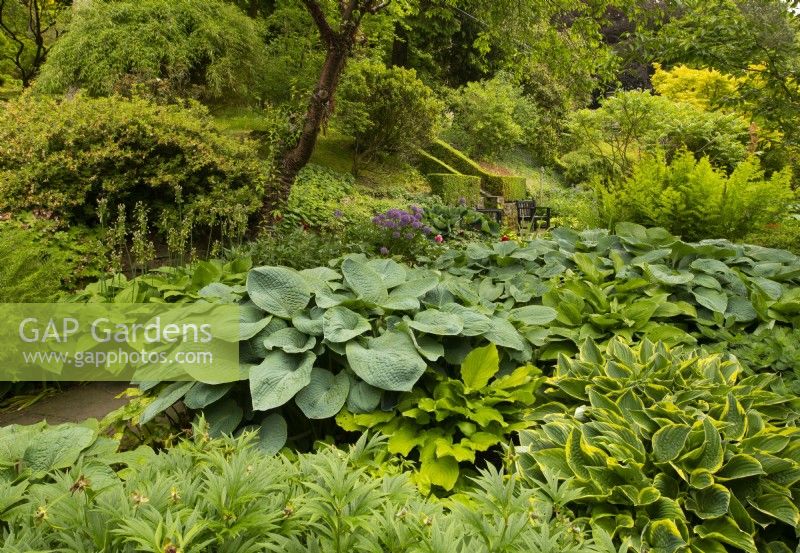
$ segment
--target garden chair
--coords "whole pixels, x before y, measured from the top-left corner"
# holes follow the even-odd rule
[[[523,225],[527,226],[528,230],[532,232],[541,229],[549,229],[551,225],[551,208],[538,206],[536,200],[520,200],[515,202],[517,210],[517,217],[519,228],[523,230]]]

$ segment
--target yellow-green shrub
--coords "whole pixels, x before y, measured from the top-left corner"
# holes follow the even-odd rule
[[[787,169],[766,178],[757,159],[751,157],[737,165],[730,177],[723,171],[714,168],[707,156],[697,161],[691,153],[683,151],[668,165],[662,155],[646,158],[634,167],[632,176],[608,187],[597,185],[603,217],[612,223],[630,221],[646,225],[663,227],[687,240],[692,240],[713,237],[735,239],[741,238],[754,228],[779,221],[796,195],[791,186],[791,172]]]

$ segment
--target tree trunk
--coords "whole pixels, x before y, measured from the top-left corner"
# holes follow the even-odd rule
[[[271,212],[284,206],[288,200],[291,189],[298,173],[309,161],[313,153],[321,128],[332,112],[334,96],[343,72],[354,41],[355,33],[351,36],[343,37],[332,45],[328,49],[321,73],[307,109],[301,134],[295,145],[285,152],[280,163],[279,174],[275,188],[268,197],[263,210],[264,217],[269,221]]]

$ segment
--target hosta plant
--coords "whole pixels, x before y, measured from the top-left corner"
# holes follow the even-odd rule
[[[346,410],[339,414],[337,421],[344,429],[353,431],[376,430],[389,437],[388,448],[391,453],[407,457],[413,453],[420,463],[416,479],[421,488],[428,490],[434,485],[450,491],[455,486],[460,474],[460,464],[468,467],[474,465],[477,457],[503,443],[509,443],[513,434],[531,425],[524,415],[534,402],[534,394],[544,378],[540,376],[541,372],[530,364],[511,371],[500,372],[500,360],[496,346],[491,344],[472,351],[466,356],[457,375],[450,376],[444,371],[430,372],[411,392],[401,395],[396,407],[390,411],[380,410],[363,414],[354,414]]]
[[[786,393],[777,377],[767,375],[743,376],[740,364],[722,354],[706,355],[670,351],[663,345],[644,341],[633,350],[615,338],[604,354],[588,340],[575,359],[561,358],[545,392],[551,401],[537,408],[533,416],[542,426],[520,433],[519,464],[525,473],[538,479],[546,470],[569,482],[578,493],[571,504],[575,512],[620,539],[630,538],[638,551],[713,553],[731,551],[783,553],[794,552],[800,543],[798,531],[800,491],[800,398]]]

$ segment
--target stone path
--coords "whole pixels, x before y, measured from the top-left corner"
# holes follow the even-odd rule
[[[0,427],[12,424],[32,424],[45,420],[51,424],[58,424],[68,422],[80,422],[89,418],[101,419],[109,413],[126,404],[128,400],[115,397],[129,387],[129,383],[121,382],[94,382],[73,386],[61,392],[37,402],[29,407],[19,411],[12,411],[0,412]]]

